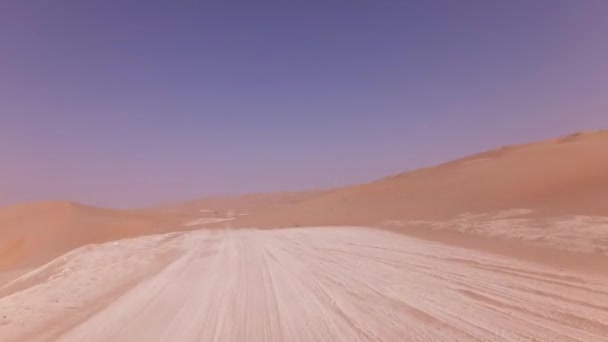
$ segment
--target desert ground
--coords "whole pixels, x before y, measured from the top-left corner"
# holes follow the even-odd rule
[[[132,210],[103,209],[65,201],[29,203],[0,208],[0,341],[604,341],[608,341],[608,152],[608,131],[580,133],[540,142],[504,147],[435,166],[386,177],[370,183],[322,191],[257,194],[236,197],[212,198]]]
[[[600,341],[608,339],[608,279],[600,275],[584,274],[416,239],[393,233],[357,227],[317,227],[276,230],[202,230],[143,237],[81,248],[19,278],[3,288],[0,303],[3,313],[0,333],[4,341],[156,341],[405,341],[482,341],[497,340],[520,341]]]

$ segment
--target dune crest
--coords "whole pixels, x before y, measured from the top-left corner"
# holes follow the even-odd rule
[[[582,215],[588,217],[608,216],[608,131],[593,131],[579,133],[535,143],[507,146],[469,156],[439,165],[389,176],[370,183],[322,191],[252,194],[235,197],[210,198],[143,210],[120,210],[96,208],[76,203],[63,201],[31,203],[0,208],[0,271],[37,266],[73,249],[84,245],[143,235],[201,228],[236,228],[240,227],[273,228],[337,225],[382,227],[392,221],[391,229],[399,231],[410,222],[434,222],[431,226],[452,229],[456,225],[449,223],[464,214],[472,216],[495,212],[511,212],[515,209],[523,209],[528,220]],[[604,246],[593,248],[604,253]]]
[[[463,213],[477,214],[522,208],[534,211],[531,216],[542,217],[573,215],[608,216],[608,131],[598,131],[575,134],[565,137],[534,143],[504,147],[466,157],[433,167],[425,168],[390,176],[371,183],[338,189],[284,208],[267,210],[236,220],[234,224],[239,226],[272,227],[311,226],[324,224],[339,225],[376,225],[386,220],[437,220],[452,219]]]

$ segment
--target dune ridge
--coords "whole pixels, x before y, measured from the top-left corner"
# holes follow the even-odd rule
[[[452,219],[462,214],[477,214],[516,209],[531,210],[528,216],[545,217],[572,215],[608,216],[608,131],[603,131],[577,133],[564,137],[533,143],[504,147],[466,157],[436,166],[393,175],[370,183],[348,187],[325,193],[284,208],[263,209],[253,215],[237,219],[233,225],[245,227],[282,227],[328,225],[377,225],[387,220],[441,220]]]
[[[595,222],[608,214],[608,131],[593,131],[577,133],[535,143],[507,146],[465,157],[439,165],[389,176],[370,183],[321,191],[251,194],[242,196],[210,198],[138,210],[103,209],[65,201],[29,203],[0,208],[0,271],[14,270],[40,265],[75,248],[85,245],[144,235],[202,228],[279,228],[317,226],[361,226],[378,227],[409,234],[413,226],[435,231],[439,230],[475,233],[518,239],[515,233],[529,234],[528,230],[503,228],[478,222],[481,214],[508,212],[516,213],[510,220],[529,219],[525,226],[540,228],[532,233],[552,237],[541,241],[576,241],[578,245],[568,245],[566,249],[590,250],[604,255],[608,248],[602,231],[582,225],[578,231],[552,230],[552,221]],[[590,234],[590,239],[569,239],[574,234]],[[597,237],[598,244],[582,244]]]

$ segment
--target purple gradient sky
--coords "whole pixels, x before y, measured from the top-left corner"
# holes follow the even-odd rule
[[[104,206],[140,206],[219,194],[318,188],[368,181],[405,170],[425,166],[501,145],[547,138],[580,130],[608,128],[608,1],[529,1],[246,1],[196,2],[107,0],[93,1],[67,0],[63,1],[5,1],[0,4],[0,205],[33,200],[66,199]]]

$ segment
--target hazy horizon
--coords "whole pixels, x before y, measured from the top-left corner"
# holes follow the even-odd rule
[[[426,1],[340,4],[312,1],[302,4],[234,2],[227,4],[181,4],[151,1],[142,6],[133,1],[0,3],[0,39],[3,43],[0,68],[5,80],[0,85],[0,160],[2,167],[0,206],[32,200],[62,199],[110,207],[136,207],[216,195],[271,191],[320,189],[374,180],[391,174],[435,164],[503,145],[530,142],[585,130],[608,128],[608,40],[608,2],[545,1],[492,3],[481,1],[433,4]]]

